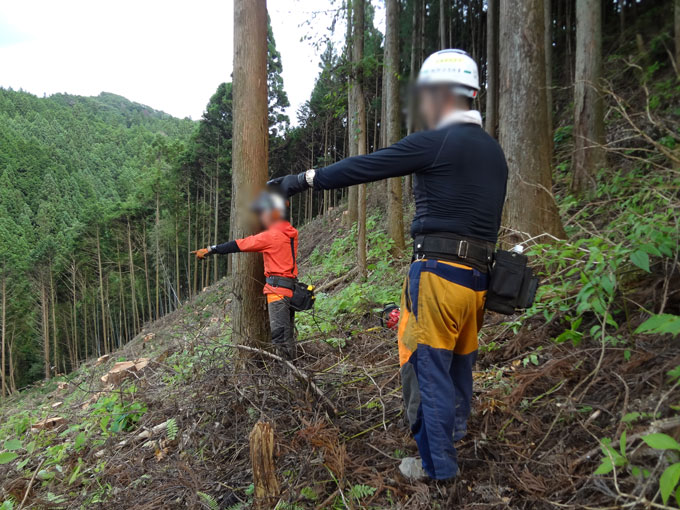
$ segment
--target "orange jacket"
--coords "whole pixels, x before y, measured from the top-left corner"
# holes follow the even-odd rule
[[[273,224],[266,230],[258,234],[241,239],[236,240],[239,250],[243,252],[259,252],[263,254],[265,276],[278,276],[296,278],[298,273],[297,261],[298,241],[298,232],[288,221],[282,220]],[[263,294],[272,294],[292,297],[292,291],[281,287],[273,287],[265,284]]]

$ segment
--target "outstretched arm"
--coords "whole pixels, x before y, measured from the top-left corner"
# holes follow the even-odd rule
[[[436,160],[438,151],[432,149],[437,146],[435,139],[440,136],[435,130],[413,134],[386,148],[371,154],[351,157],[324,168],[316,170],[310,170],[301,174],[281,177],[272,180],[267,184],[280,186],[282,192],[290,196],[311,187],[315,189],[333,189],[395,177],[407,175],[427,168]]]
[[[241,239],[234,240],[207,248],[200,249],[192,252],[200,259],[213,254],[226,254],[242,252],[258,252],[265,251],[271,244],[271,235],[267,230],[258,234]]]

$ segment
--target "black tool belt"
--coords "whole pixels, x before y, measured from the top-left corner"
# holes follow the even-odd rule
[[[449,233],[417,234],[414,239],[414,260],[425,259],[436,259],[454,262],[469,266],[486,273],[493,261],[495,247],[493,243],[477,240],[469,239]]]
[[[269,285],[275,287],[280,287],[291,290],[294,290],[297,279],[288,277],[276,276],[268,276],[265,281]]]

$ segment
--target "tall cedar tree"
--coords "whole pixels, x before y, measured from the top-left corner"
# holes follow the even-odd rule
[[[355,111],[351,121],[352,130],[351,135],[356,138],[356,155],[363,155],[367,153],[367,136],[366,129],[367,125],[366,110],[366,104],[364,94],[364,44],[365,22],[365,0],[354,0],[353,17],[353,32],[352,43],[353,49],[352,54],[353,66],[351,90]],[[365,277],[367,272],[366,255],[366,184],[357,185],[357,218],[358,228],[357,251],[357,264],[361,275]]]
[[[602,64],[602,6],[600,0],[576,0],[576,50],[574,96],[574,150],[572,162],[572,190],[577,193],[591,192],[596,188],[596,172],[605,165],[604,138],[604,111],[602,98],[599,89]]]
[[[347,128],[348,132],[348,151],[350,157],[358,155],[358,139],[355,132],[354,120],[357,114],[356,95],[356,86],[354,56],[354,47],[353,38],[355,21],[354,4],[359,0],[347,0],[347,24],[346,47],[346,57],[349,69],[347,90],[348,94]],[[358,221],[358,189],[355,185],[348,188],[347,201],[347,219],[350,227]]]
[[[500,2],[500,44],[499,138],[508,162],[509,174],[507,199],[504,214],[504,225],[522,234],[534,236],[546,233],[561,238],[565,235],[554,198],[552,194],[551,149],[550,135],[547,131],[547,107],[545,79],[544,13],[542,0],[527,0],[522,2]]]
[[[499,41],[498,42],[499,30],[498,22],[499,14],[499,4],[500,0],[488,0],[487,5],[487,67],[486,108],[485,129],[494,139],[497,135],[498,113],[498,77],[499,67],[498,63]]]
[[[386,0],[386,26],[383,75],[383,93],[385,100],[385,144],[390,145],[397,142],[401,136],[399,89],[399,0]],[[394,242],[395,251],[400,252],[405,250],[403,209],[402,200],[402,177],[398,177],[388,180],[388,232],[390,237]]]
[[[268,138],[267,59],[267,19],[266,0],[234,0],[234,72],[233,91],[234,101],[233,180],[231,225],[233,238],[239,238],[254,234],[256,230],[255,218],[246,213],[249,203],[257,192],[263,188],[268,176],[267,160]],[[261,292],[264,283],[262,257],[250,254],[234,258],[233,265],[234,284],[233,329],[236,336],[235,341],[255,345],[266,345],[268,330],[266,312]]]

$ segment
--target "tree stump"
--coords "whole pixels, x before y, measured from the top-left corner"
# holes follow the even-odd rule
[[[254,494],[254,508],[263,510],[273,508],[278,500],[279,492],[279,486],[276,476],[275,466],[273,457],[274,449],[274,434],[272,426],[268,423],[259,421],[253,428],[249,436],[250,446],[250,455],[253,472]]]

